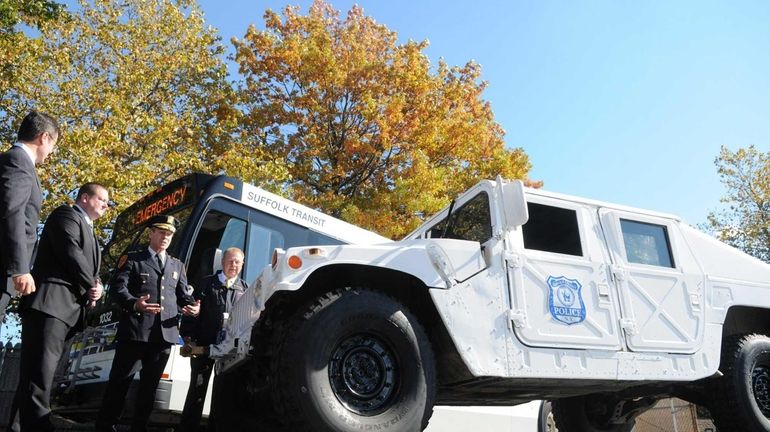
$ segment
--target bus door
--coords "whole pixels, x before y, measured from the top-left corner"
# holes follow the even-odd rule
[[[222,198],[214,198],[207,207],[195,230],[187,261],[187,269],[188,283],[196,289],[203,278],[221,269],[222,252],[231,247],[236,247],[245,251],[247,228],[247,222],[249,218],[249,208],[231,200]]]

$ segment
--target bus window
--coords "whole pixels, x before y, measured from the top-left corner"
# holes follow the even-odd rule
[[[308,245],[340,245],[344,244],[344,242],[310,230],[309,234]]]
[[[342,242],[293,223],[262,212],[251,212],[250,221],[250,231],[246,256],[246,262],[244,268],[243,277],[249,285],[256,279],[270,260],[274,249],[279,248],[286,249],[292,247],[308,245],[333,245],[342,244]]]
[[[194,242],[187,269],[188,282],[195,287],[206,276],[221,268],[221,255],[227,248],[234,247],[244,250],[246,231],[246,221],[218,211],[214,210],[208,212],[203,220]]]
[[[243,277],[249,285],[254,281],[265,266],[270,262],[272,251],[276,248],[285,248],[285,239],[281,232],[259,225],[255,223],[251,223],[248,250],[246,254],[246,271]]]

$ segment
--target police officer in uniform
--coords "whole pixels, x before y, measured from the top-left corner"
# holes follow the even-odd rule
[[[111,298],[122,307],[116,338],[117,347],[102,405],[96,423],[97,431],[115,431],[117,422],[122,410],[128,389],[136,371],[140,370],[140,379],[135,405],[131,431],[146,431],[155,398],[155,392],[168,359],[171,346],[178,341],[178,312],[188,316],[196,316],[199,311],[199,302],[193,299],[191,290],[188,286],[183,263],[166,252],[175,231],[174,217],[161,215],[152,218],[149,223],[150,231],[150,242],[147,250],[130,254],[118,271],[110,287]]]

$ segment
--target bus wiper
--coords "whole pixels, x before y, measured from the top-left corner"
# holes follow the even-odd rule
[[[442,233],[440,237],[438,238],[446,238],[447,233],[450,232],[451,225],[453,220],[452,219],[452,214],[454,206],[456,201],[453,199],[450,204],[446,221],[446,224]]]

